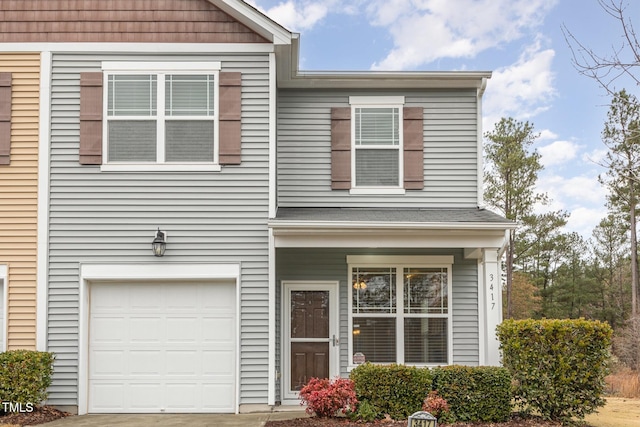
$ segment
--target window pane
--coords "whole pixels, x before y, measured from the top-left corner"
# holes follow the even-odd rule
[[[448,311],[448,283],[447,270],[443,268],[404,268],[404,313],[417,313],[426,314],[431,313],[446,314]]]
[[[356,108],[355,115],[355,141],[356,145],[399,145],[399,108]]]
[[[355,149],[356,163],[356,186],[399,186],[399,150],[395,149]]]
[[[353,319],[353,353],[360,353],[364,354],[366,361],[381,363],[392,363],[396,362],[396,323],[395,318],[368,318],[358,317]]]
[[[157,91],[157,76],[153,75],[110,75],[108,81],[108,116],[152,116],[156,115]]]
[[[447,319],[441,318],[404,318],[405,363],[426,364],[444,364],[448,363],[447,352]]]
[[[396,272],[395,268],[356,268],[353,270],[352,303],[353,313],[396,313],[396,280],[395,276]]]
[[[156,121],[142,120],[112,120],[108,122],[108,161],[123,162],[156,162]]]
[[[166,122],[165,131],[165,160],[169,162],[213,162],[214,123],[210,120],[204,121],[171,120]]]
[[[214,75],[167,75],[165,78],[165,91],[166,115],[171,116],[212,116],[214,112]]]

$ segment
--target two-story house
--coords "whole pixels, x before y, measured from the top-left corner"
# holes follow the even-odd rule
[[[38,224],[47,224],[38,241],[37,280],[37,348],[56,353],[55,371],[48,402],[75,412],[235,412],[265,409],[276,404],[297,403],[297,391],[308,378],[342,376],[364,361],[430,366],[452,364],[499,364],[495,327],[501,320],[499,257],[511,222],[482,208],[481,98],[490,72],[302,72],[298,70],[299,38],[242,0],[27,0],[4,2],[0,52],[40,57],[39,147]],[[164,251],[152,249],[153,242],[164,243]]]

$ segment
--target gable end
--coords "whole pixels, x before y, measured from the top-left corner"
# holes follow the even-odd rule
[[[166,43],[269,43],[269,41],[206,0],[46,0],[23,0],[19,1],[3,1],[0,13],[0,42],[113,42]]]

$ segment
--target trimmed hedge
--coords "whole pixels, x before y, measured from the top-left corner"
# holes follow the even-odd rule
[[[453,416],[458,421],[466,421],[501,422],[509,419],[512,411],[511,375],[506,368],[484,366],[474,367],[454,365],[436,368],[432,369],[433,383],[433,389],[437,391],[440,396],[446,400]]]
[[[503,355],[503,363],[510,371],[516,382],[515,397],[517,402],[523,405],[523,410],[528,411],[534,410],[540,413],[544,418],[557,421],[569,421],[572,417],[583,418],[587,414],[595,412],[597,408],[605,403],[602,397],[605,386],[604,377],[606,376],[611,342],[612,330],[608,324],[597,321],[577,320],[527,320],[507,320],[497,327]]]
[[[357,397],[361,404],[355,417],[368,420],[375,418],[382,419],[387,413],[392,419],[405,420],[410,415],[422,409],[422,405],[429,392],[434,390],[447,401],[451,412],[447,420],[500,422],[508,419],[511,413],[511,376],[507,368],[487,367],[450,366],[430,369],[399,365],[377,365],[366,363],[352,370],[350,377],[354,382]]]
[[[55,358],[53,353],[24,350],[12,350],[0,354],[0,401],[14,403],[38,405],[47,398],[47,389],[51,383],[51,379],[53,372],[53,362]]]
[[[382,418],[386,414],[397,420],[404,420],[415,412],[420,410],[427,393],[431,390],[432,378],[430,369],[420,369],[415,367],[403,365],[376,365],[369,363],[364,363],[351,371],[350,378],[354,381],[358,401],[368,401],[367,409],[374,411],[377,418]]]

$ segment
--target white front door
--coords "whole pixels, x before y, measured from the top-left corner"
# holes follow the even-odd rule
[[[284,340],[283,357],[283,400],[297,400],[299,391],[311,377],[326,378],[332,378],[339,375],[338,308],[338,282],[284,282],[283,309]]]
[[[119,283],[108,282],[91,284],[89,355],[88,411],[95,413],[229,412],[235,412],[236,380],[236,295],[234,282],[139,282]]]

